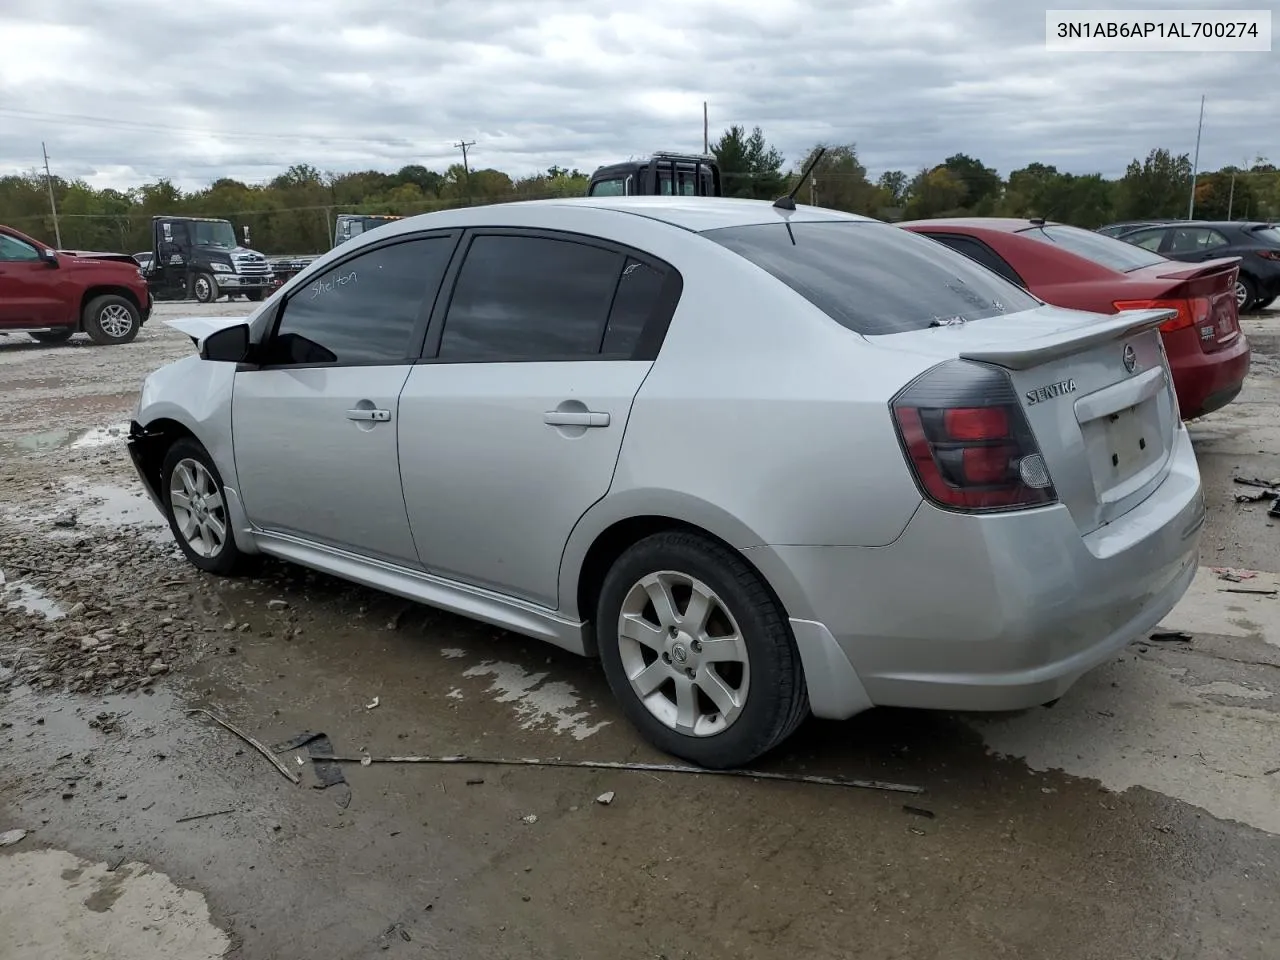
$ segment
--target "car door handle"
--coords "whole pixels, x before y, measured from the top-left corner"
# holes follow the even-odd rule
[[[610,426],[610,414],[606,412],[582,411],[555,411],[547,411],[544,415],[544,422],[549,425],[560,426],[605,427]]]
[[[389,410],[379,409],[350,409],[346,411],[346,417],[351,420],[362,421],[387,422],[391,420],[391,414]]]

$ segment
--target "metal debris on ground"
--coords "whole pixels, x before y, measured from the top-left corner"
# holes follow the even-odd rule
[[[27,831],[23,829],[14,829],[0,833],[0,847],[5,847],[13,845],[19,842],[27,836]]]
[[[475,785],[481,785],[485,783],[485,780],[482,778],[470,778],[465,781],[466,785],[470,786]]]
[[[349,805],[351,797],[350,789],[338,765],[330,761],[333,755],[333,747],[327,735],[321,732],[305,731],[291,739],[275,744],[272,748],[275,753],[279,753],[297,749],[305,746],[308,754],[313,763],[313,769],[318,783],[314,785],[316,789],[326,789],[333,786],[341,786],[347,789],[338,792],[334,799],[343,809]]]
[[[615,791],[608,791],[596,797],[596,803],[603,805],[608,805],[613,802],[615,795]]]
[[[380,703],[380,698],[376,695],[373,700],[365,705],[366,710],[371,710],[377,708]]]
[[[1280,589],[1254,588],[1249,588],[1235,587],[1233,588],[1222,588],[1220,592],[1269,596],[1274,596],[1280,593]]]
[[[225,809],[182,817],[177,819],[174,823],[183,823],[229,814],[235,812],[233,808]]]
[[[928,819],[934,819],[936,815],[933,811],[927,809],[904,804],[902,808],[904,812]]]
[[[1273,480],[1264,480],[1256,478],[1233,477],[1234,483],[1252,488],[1249,492],[1236,494],[1235,498],[1237,502],[1257,502],[1263,500],[1274,500],[1280,497],[1280,477]]]
[[[538,818],[536,814],[530,814],[521,818],[522,822],[529,824],[533,824],[537,822]]]
[[[438,764],[469,764],[556,767],[676,773],[699,775],[737,777],[917,794],[926,792],[923,787],[884,781],[735,769],[713,769],[682,765],[615,761],[565,760],[557,758],[496,758],[459,755],[439,756],[400,756],[372,757],[365,754],[356,756],[335,756],[329,759],[335,762],[368,765],[373,763]]]
[[[1215,567],[1211,570],[1218,576],[1218,579],[1230,582],[1242,582],[1246,580],[1255,578],[1257,575],[1257,571],[1239,570]]]
[[[1190,642],[1193,638],[1192,634],[1181,631],[1163,631],[1150,634],[1148,638],[1152,641],[1163,642]]]
[[[296,785],[300,785],[301,781],[299,777],[285,766],[266,746],[234,725],[209,711],[201,708],[186,711],[190,714],[203,714],[246,742],[260,753],[287,778]]]

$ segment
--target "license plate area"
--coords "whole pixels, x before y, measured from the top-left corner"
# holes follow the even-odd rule
[[[1150,398],[1134,405],[1099,417],[1081,426],[1099,501],[1106,503],[1127,496],[1150,479],[1150,475],[1159,470],[1165,459],[1164,442],[1156,399]]]

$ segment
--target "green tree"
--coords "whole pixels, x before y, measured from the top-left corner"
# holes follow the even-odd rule
[[[906,215],[906,219],[920,219],[965,213],[962,207],[968,189],[951,170],[941,165],[930,169],[922,169],[913,180],[909,189]]]
[[[947,158],[942,166],[952,174],[954,178],[964,186],[965,194],[962,203],[964,207],[975,215],[989,215],[993,212],[1003,190],[1003,183],[997,171],[984,165],[980,161],[959,152]]]
[[[1191,162],[1188,154],[1173,155],[1166,148],[1152,149],[1144,161],[1132,160],[1118,186],[1118,214],[1121,219],[1137,219],[1151,217],[1174,217],[1185,216],[1190,197],[1191,173]]]
[[[767,199],[774,199],[784,192],[785,178],[781,171],[784,161],[782,154],[766,140],[760,127],[756,126],[748,136],[741,125],[731,125],[710,148],[721,170],[724,195],[733,197]]]
[[[859,162],[855,144],[833,145],[818,144],[808,151],[787,188],[794,185],[795,179],[808,168],[819,149],[825,148],[825,152],[812,172],[809,182],[802,184],[796,197],[803,202],[808,202],[811,191],[815,205],[874,217],[883,203],[883,193],[869,182],[865,167]]]
[[[882,174],[878,179],[876,185],[884,194],[884,198],[887,202],[885,206],[896,207],[903,207],[906,201],[910,180],[906,173],[900,170],[890,170]]]

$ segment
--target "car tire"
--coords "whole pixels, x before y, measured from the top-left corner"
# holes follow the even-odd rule
[[[1239,275],[1236,282],[1235,291],[1238,307],[1238,313],[1242,315],[1254,308],[1254,304],[1257,297],[1256,286],[1249,277]]]
[[[247,569],[248,558],[235,543],[222,479],[212,459],[203,446],[193,439],[183,437],[170,446],[162,463],[160,492],[171,531],[186,558],[199,569],[221,575],[231,575]]]
[[[263,300],[265,295],[265,291],[260,289],[258,290],[254,290],[248,291],[245,295],[247,299],[252,302],[259,302]]]
[[[802,666],[785,612],[764,581],[735,551],[705,537],[685,531],[669,531],[649,536],[626,549],[606,574],[596,610],[596,636],[605,675],[626,716],[648,741],[665,752],[710,769],[743,766],[788,738],[810,712]],[[660,613],[650,598],[656,595],[671,609]],[[700,618],[692,608],[696,599],[707,613]]]
[[[72,337],[75,331],[73,327],[62,327],[48,330],[36,331],[30,331],[29,335],[38,342],[52,344],[66,342]]]
[[[130,342],[136,338],[141,326],[141,317],[137,307],[126,298],[116,295],[105,295],[94,298],[86,305],[83,316],[83,327],[95,344],[103,345],[117,345]]]
[[[1262,300],[1258,301],[1253,304],[1253,310],[1258,311],[1263,310],[1270,306],[1276,299],[1275,295]]]
[[[210,303],[216,301],[221,294],[216,280],[210,273],[198,273],[192,282],[192,292],[195,299],[201,303]]]

